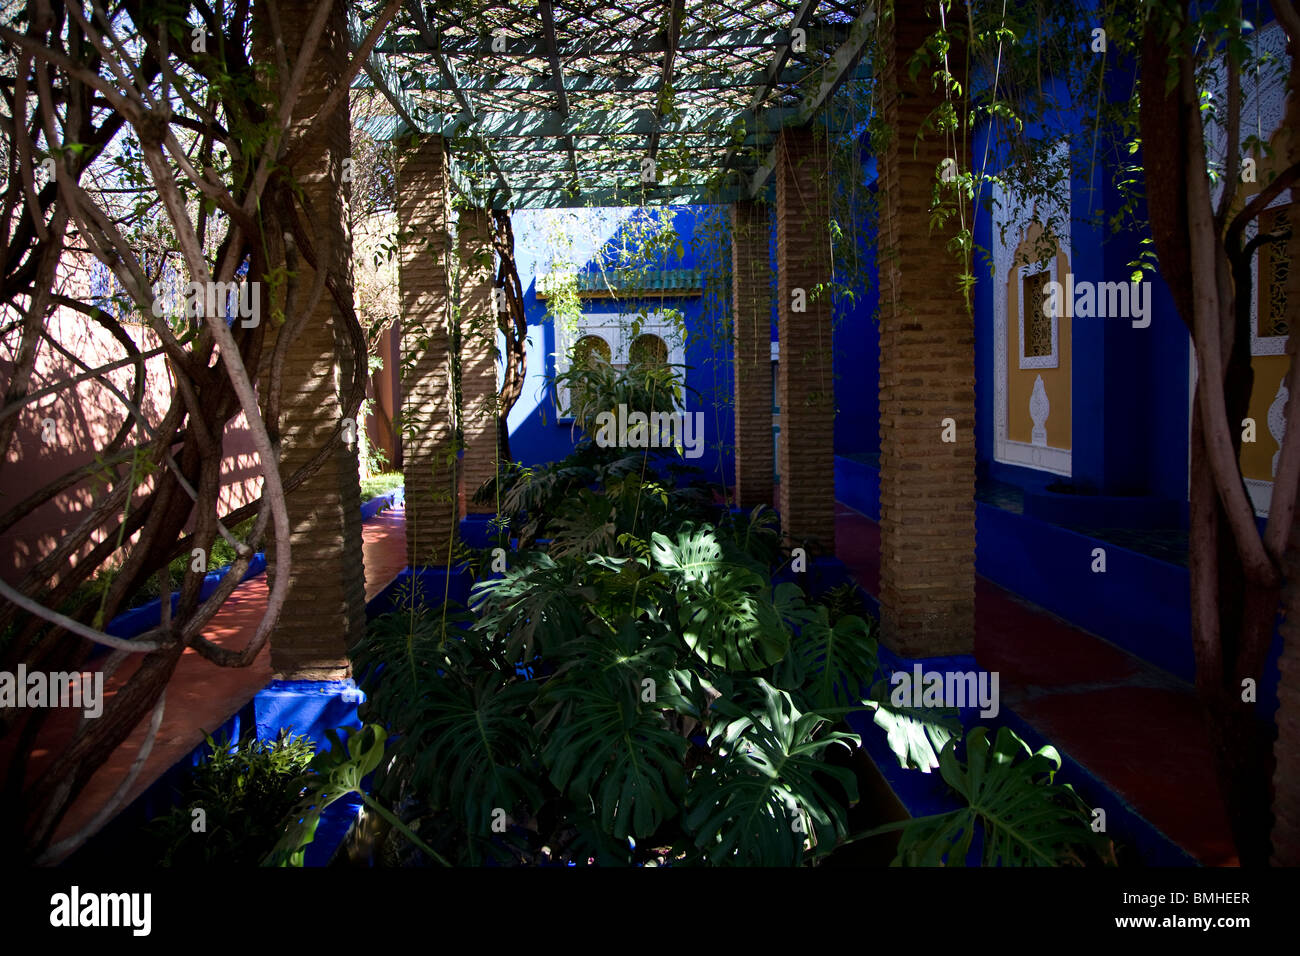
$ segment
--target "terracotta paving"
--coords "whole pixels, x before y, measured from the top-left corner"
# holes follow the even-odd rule
[[[982,668],[999,671],[1001,700],[1060,750],[1079,762],[1163,833],[1204,864],[1221,866],[1238,864],[1212,767],[1212,756],[1192,687],[1116,646],[1079,629],[979,576],[976,587],[976,658]],[[866,591],[879,594],[880,536],[878,523],[839,503],[836,514],[837,554]]]
[[[268,645],[247,669],[215,667],[190,648],[185,651],[168,686],[164,716],[157,739],[140,775],[122,806],[128,805],[159,777],[202,743],[204,730],[215,731],[268,684],[272,676]],[[404,512],[400,507],[377,514],[362,525],[366,598],[371,599],[406,566]],[[148,725],[147,717],[95,774],[60,823],[54,843],[81,828],[108,802],[137,756]],[[205,631],[206,638],[224,647],[243,647],[254,632],[267,604],[268,590],[264,573],[239,585]],[[78,714],[65,710],[53,712],[32,752],[29,778],[51,760],[50,742],[73,732]],[[139,656],[132,656],[104,685],[105,706],[139,665]]]

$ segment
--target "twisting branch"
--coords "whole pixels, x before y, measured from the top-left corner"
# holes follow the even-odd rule
[[[1204,166],[1193,162],[1187,172],[1187,211],[1190,233],[1196,350],[1200,374],[1197,391],[1203,418],[1206,454],[1226,516],[1248,577],[1266,588],[1280,585],[1280,570],[1264,548],[1255,523],[1254,510],[1245,491],[1233,446],[1222,383],[1227,361],[1221,347],[1220,323],[1224,305],[1219,286],[1220,264],[1216,258],[1216,241],[1208,179]],[[1180,81],[1188,114],[1187,131],[1189,152],[1197,156],[1203,149],[1203,129],[1200,119],[1192,62],[1185,57],[1180,64]]]
[[[308,24],[292,24],[295,49],[285,51],[278,3],[200,6],[199,14],[218,47],[210,53],[170,39],[189,13],[130,0],[49,0],[34,4],[25,33],[0,24],[0,46],[19,70],[12,87],[0,92],[0,125],[17,147],[9,153],[0,266],[0,324],[15,361],[0,404],[0,450],[30,424],[35,403],[57,398],[84,407],[87,387],[127,409],[96,461],[68,460],[61,477],[0,514],[0,528],[9,528],[31,509],[86,490],[89,478],[106,478],[59,540],[43,551],[17,584],[0,580],[3,661],[69,668],[84,667],[95,644],[111,648],[106,675],[133,654],[144,658],[110,697],[99,720],[84,721],[63,741],[40,714],[0,713],[0,733],[17,733],[20,747],[3,776],[5,809],[0,842],[47,863],[74,849],[118,807],[143,767],[149,743],[112,801],[82,831],[52,844],[58,825],[92,774],[152,711],[148,742],[157,734],[166,684],[186,646],[219,666],[248,666],[264,649],[288,594],[293,563],[286,494],[316,473],[342,441],[342,425],[291,475],[280,475],[280,414],[288,348],[321,298],[328,295],[340,316],[339,357],[352,372],[342,386],[344,413],[355,418],[366,389],[366,339],[353,308],[349,278],[329,266],[349,256],[321,245],[293,169],[329,113],[343,107],[352,80],[400,4],[389,0],[372,21],[361,56],[349,59],[318,116],[295,129],[298,101],[323,42],[336,0],[315,2]],[[243,648],[220,647],[202,634],[265,543],[274,546],[278,564],[265,611]],[[224,430],[241,412],[260,465],[262,494],[251,505],[220,513]],[[145,319],[143,342],[126,332],[120,312],[98,308],[86,293],[56,287],[60,271],[90,257],[102,264],[115,284],[114,295]],[[193,546],[208,551],[219,534],[235,546],[236,560],[214,593],[200,602],[200,575],[186,574],[173,612],[171,562]],[[49,320],[56,308],[102,326],[126,353],[121,359],[91,359],[56,333]],[[131,641],[106,634],[106,622],[155,579],[160,596],[160,624]],[[272,313],[249,323],[228,319],[222,295],[236,279],[257,289]],[[159,419],[149,402],[147,361],[163,356],[172,399]],[[39,774],[28,775],[26,761],[37,740],[56,756]],[[105,152],[120,147],[124,128],[139,145],[135,166]],[[181,322],[167,313],[162,287],[184,290]],[[250,42],[281,68],[269,77],[247,54]],[[37,159],[52,157],[55,181],[37,188]],[[314,269],[311,281],[298,280],[300,262]],[[245,541],[234,525],[255,518]],[[282,319],[273,349],[266,335]]]

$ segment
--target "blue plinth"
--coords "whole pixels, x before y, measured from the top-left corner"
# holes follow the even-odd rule
[[[472,577],[468,564],[463,563],[453,566],[450,570],[444,567],[406,567],[377,595],[367,603],[366,612],[368,619],[393,611],[405,605],[405,598],[414,590],[418,597],[416,604],[432,608],[440,606],[445,599],[467,606]]]
[[[502,532],[491,524],[496,517],[492,514],[476,514],[469,514],[459,522],[459,537],[468,546],[472,548],[486,548],[499,545]]]
[[[253,705],[258,738],[265,740],[274,740],[282,729],[311,738],[316,744],[318,752],[329,751],[330,743],[324,731],[335,728],[357,729],[363,726],[356,710],[366,697],[352,679],[338,681],[274,680],[254,697]],[[349,831],[363,803],[353,794],[330,805],[322,815],[313,841],[304,851],[304,866],[324,866],[328,864]]]
[[[330,745],[323,731],[333,728],[358,728],[362,725],[357,715],[357,706],[365,700],[365,695],[352,679],[338,681],[274,680],[254,697],[254,712],[258,738],[273,741],[283,728],[295,734],[309,737],[316,743],[318,751],[327,751]]]

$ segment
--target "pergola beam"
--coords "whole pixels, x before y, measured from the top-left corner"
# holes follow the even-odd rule
[[[555,32],[553,4],[550,0],[540,0],[540,11],[547,54],[553,76],[553,83],[557,98],[558,112],[567,118],[569,114],[569,108],[562,66],[557,51],[557,44]],[[572,180],[569,188],[575,192],[580,190],[578,165],[572,135],[566,135],[564,141],[568,161],[572,171]]]
[[[792,52],[791,45],[788,43],[778,46],[764,73],[764,80],[759,91],[755,93],[750,104],[750,109],[755,110],[760,109],[774,88]],[[809,21],[820,0],[803,0],[793,19],[790,30],[792,38],[796,29],[807,30]]]
[[[572,174],[567,159],[557,157],[549,163],[543,159],[510,162],[509,167],[512,173],[523,177],[542,174],[553,174],[557,176]],[[639,168],[634,160],[625,159],[619,160],[583,160],[579,167],[582,174],[588,176],[604,174],[623,174],[632,175],[639,172]],[[734,166],[728,167],[710,160],[705,166],[691,166],[692,171],[701,170],[708,171],[714,169],[734,171],[740,167]]]
[[[854,73],[859,57],[869,37],[876,18],[875,2],[871,1],[853,23],[846,41],[832,56],[824,70],[816,91],[797,108],[798,118],[789,125],[800,126],[810,121],[821,109],[843,82]],[[773,147],[751,178],[749,196],[757,198],[765,188],[776,165],[779,145]]]
[[[366,62],[364,71],[375,88],[381,92],[393,107],[400,120],[412,130],[418,130],[424,125],[422,115],[424,111],[402,86],[387,56],[373,49]],[[366,32],[355,10],[349,7],[348,16],[350,44],[354,53],[364,41]]]
[[[374,85],[395,109],[395,121],[378,118],[368,124],[371,135],[378,140],[394,139],[408,132],[421,132],[426,126],[426,111],[402,87],[388,57],[373,50],[365,63],[365,71]],[[350,44],[355,52],[365,40],[366,33],[355,11],[349,8],[349,32]],[[448,156],[448,172],[454,188],[467,199],[472,198],[470,185]]]
[[[783,44],[777,48],[767,66],[759,89],[753,94],[748,108],[757,115],[772,92],[787,63],[792,52],[791,44]],[[790,30],[792,39],[796,29],[807,29],[807,25],[820,0],[802,0],[792,21]],[[733,147],[728,153],[726,164],[731,164],[740,148]],[[768,177],[772,171],[770,167],[767,172]]]
[[[665,102],[665,94],[673,90],[672,79],[677,46],[680,41],[682,24],[685,14],[685,0],[667,0],[667,23],[663,31],[665,46],[654,111],[656,116],[656,123],[649,135],[647,154],[652,163],[656,157],[658,149]]]
[[[697,185],[673,186],[585,189],[579,203],[566,189],[517,190],[510,200],[510,208],[574,208],[578,207],[730,204],[744,197],[744,187],[726,187],[718,189]],[[498,203],[494,208],[506,208]]]
[[[451,56],[491,59],[504,57],[523,58],[546,58],[546,45],[544,36],[506,38],[504,49],[494,50],[492,37],[466,36],[419,37],[407,35],[382,41],[376,47],[383,53],[421,54],[438,53]],[[774,29],[754,28],[720,31],[698,31],[682,32],[676,51],[731,50],[789,45],[792,37],[791,30],[787,27]],[[557,44],[557,54],[563,58],[642,53],[661,54],[667,50],[667,39],[661,32],[651,37],[637,38],[622,36],[594,37]],[[809,29],[807,37],[809,48],[845,43],[851,31],[843,25],[832,24]]]
[[[850,25],[842,19],[851,9],[834,0],[801,0],[787,23],[730,29],[731,13],[713,18],[711,28],[686,30],[686,0],[661,0],[662,20],[657,31],[643,10],[639,29],[586,30],[580,4],[576,20],[564,21],[553,0],[538,0],[538,19],[527,36],[503,36],[471,17],[448,36],[446,16],[418,0],[405,0],[407,31],[376,46],[354,86],[379,88],[397,115],[369,122],[376,139],[411,131],[448,140],[448,170],[456,190],[474,205],[496,208],[683,201],[717,201],[717,183],[749,196],[765,189],[773,166],[772,142],[783,128],[805,125],[822,111],[845,79],[853,74],[876,16],[870,4]],[[670,144],[701,165],[693,169],[658,171],[659,152]],[[587,108],[591,103],[608,104],[605,93],[643,94],[626,108]],[[663,186],[648,184],[640,195],[640,163],[649,157]],[[810,60],[791,50],[796,31],[805,31]],[[711,51],[724,51],[743,68],[729,72]],[[812,91],[800,106],[790,105],[789,93],[802,89]],[[695,90],[687,109],[673,105],[674,95]],[[355,46],[362,31],[354,13],[351,26]],[[662,56],[658,71],[650,67],[654,53]],[[529,29],[525,19],[511,29]]]
[[[464,89],[461,85],[454,66],[446,56],[435,52],[434,57],[444,81],[452,86],[454,95],[463,115],[471,118],[475,116],[475,110]],[[407,0],[405,5],[422,37],[426,42],[436,43],[438,39],[425,18],[421,9],[419,0]],[[476,136],[476,147],[481,150],[498,181],[498,188],[508,197],[511,190],[506,177],[496,160],[489,145]],[[474,197],[465,197],[474,203]]]
[[[757,129],[773,131],[796,120],[801,114],[801,109],[789,107],[769,109],[759,116],[723,108],[692,112],[675,119],[661,119],[653,109],[597,110],[566,116],[554,111],[507,113],[458,114],[430,113],[425,116],[424,132],[448,136],[469,135],[481,138],[505,138],[625,136],[646,136],[656,129],[670,135],[704,132],[721,137],[739,121],[750,131]]]
[[[651,191],[655,188],[675,189],[687,187],[705,189],[715,183],[718,177],[735,176],[733,171],[714,166],[713,168],[695,169],[653,186],[646,184],[646,189]],[[517,192],[561,190],[567,189],[570,184],[566,176],[522,176],[513,180],[512,185]],[[621,189],[631,192],[640,189],[639,170],[625,166],[613,174],[605,176],[603,181],[589,182],[589,187],[596,189]]]
[[[763,86],[769,82],[769,68],[734,73],[714,72],[701,74],[677,73],[674,78],[674,89],[679,92],[740,90]],[[605,77],[565,73],[563,79],[566,93],[645,92],[657,90],[662,79],[656,75]],[[460,89],[477,92],[552,92],[557,87],[552,77],[497,75],[473,77],[460,75],[458,80]],[[437,77],[421,82],[403,81],[400,89],[433,92],[449,92],[454,88]],[[804,76],[803,70],[787,67],[772,81],[774,85],[792,84]],[[359,74],[353,88],[367,88],[375,84],[364,74]]]
[[[829,64],[821,73],[821,77],[814,95],[806,100],[802,108],[808,118],[817,113],[847,78],[853,74],[864,47],[870,37],[877,16],[874,0],[867,0],[866,7],[852,25],[848,39],[834,53]]]

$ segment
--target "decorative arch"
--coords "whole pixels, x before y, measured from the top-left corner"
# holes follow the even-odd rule
[[[587,339],[599,340],[608,351],[608,361],[615,366],[625,366],[629,361],[632,348],[636,342],[650,338],[658,340],[666,350],[666,362],[672,365],[684,365],[684,340],[682,330],[668,315],[658,312],[645,315],[613,312],[583,314],[573,329],[556,326],[555,372],[558,376],[571,369],[576,345]],[[571,405],[567,390],[557,387],[555,393],[557,421],[572,421],[572,416],[564,414]]]
[[[1072,397],[1067,393],[1053,395],[1043,380],[1043,372],[1068,367],[1066,333],[1059,318],[1051,317],[1048,350],[1029,348],[1025,337],[1026,319],[1025,287],[1041,273],[1046,281],[1061,281],[1070,268],[1070,211],[1034,209],[1028,222],[1019,212],[1024,206],[999,183],[992,188],[993,216],[994,306],[993,310],[994,460],[1068,476],[1072,474],[1072,450],[1048,445],[1052,431],[1049,417],[1055,404],[1058,416],[1068,416]],[[1029,441],[1012,439],[1010,426],[1011,374],[1034,374],[1025,384],[1024,410],[1032,424]],[[1056,221],[1056,252],[1045,264],[1032,259],[1028,251],[1042,228],[1042,221]],[[1009,322],[1016,321],[1019,352],[1012,361]],[[1056,152],[1069,177],[1069,156],[1064,142]]]

